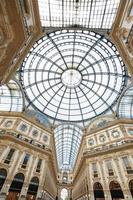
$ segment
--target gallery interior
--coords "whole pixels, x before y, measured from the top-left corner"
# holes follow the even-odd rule
[[[133,0],[1,0],[0,3],[0,200],[121,200],[133,200]]]

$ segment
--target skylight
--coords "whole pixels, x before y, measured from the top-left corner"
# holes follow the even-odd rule
[[[21,71],[21,79],[25,93],[29,102],[29,106],[31,105],[54,120],[54,121],[58,120],[68,122],[82,122],[95,117],[107,110],[112,110],[112,105],[116,100],[121,92],[125,83],[125,76],[126,74],[124,65],[114,45],[103,36],[93,32],[85,31],[64,30],[53,32],[42,38],[37,42],[36,42],[23,63]]]
[[[24,105],[22,94],[20,87],[17,82],[13,81],[15,80],[10,80],[7,84],[0,86],[0,111],[6,111],[11,112],[9,111],[16,112],[22,112],[23,108],[23,103]]]
[[[59,126],[55,129],[54,133],[56,149],[57,158],[59,169],[64,170],[69,170],[71,171],[73,169],[76,159],[79,148],[81,142],[82,134],[83,134],[82,130],[78,127],[72,124],[64,124]]]
[[[111,29],[111,27],[116,15],[118,6],[119,4],[119,0],[67,0],[62,0],[64,1],[58,0],[38,0],[40,14],[41,22],[43,27],[73,27],[75,26],[87,28],[106,29]]]

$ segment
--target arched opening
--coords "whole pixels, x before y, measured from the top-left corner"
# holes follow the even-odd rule
[[[109,186],[112,199],[112,200],[115,199],[124,199],[123,191],[122,190],[120,185],[117,181],[113,181],[109,183],[111,184]]]
[[[24,175],[21,173],[19,173],[15,175],[13,180],[10,186],[8,197],[7,199],[9,200],[13,199],[14,200],[18,200],[23,184],[24,180]]]
[[[132,196],[133,198],[133,179],[131,180],[130,180],[129,184],[129,188]]]
[[[7,171],[6,170],[2,168],[1,170],[0,168],[0,190],[1,190],[3,185],[4,185],[5,180],[7,176]]]
[[[27,194],[27,200],[31,200],[29,199],[35,200],[36,199],[36,195],[38,190],[39,182],[39,178],[37,177],[33,177],[30,182]]]
[[[67,172],[63,172],[62,181],[62,183],[67,183],[68,181],[68,176]]]
[[[99,199],[104,200],[105,198],[104,197],[104,193],[103,188],[101,184],[102,183],[96,182],[93,187],[95,200],[101,200]]]
[[[68,190],[64,188],[61,190],[60,196],[62,200],[67,200],[68,198]]]

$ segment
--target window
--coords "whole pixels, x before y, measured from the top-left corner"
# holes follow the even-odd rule
[[[88,144],[91,146],[94,145],[94,140],[92,138],[88,140]]]
[[[15,149],[10,149],[10,150],[4,162],[4,163],[9,164],[13,155],[15,151]]]
[[[98,177],[98,173],[96,163],[93,163],[92,166],[93,171],[93,175],[94,177]]]
[[[109,176],[113,176],[114,174],[111,161],[107,161],[106,164],[108,171]]]
[[[120,133],[116,130],[117,131],[112,131],[112,135],[114,138],[118,138],[120,135]]]
[[[20,129],[22,132],[26,132],[27,128],[27,125],[26,124],[22,124],[20,125]]]
[[[37,165],[36,172],[40,173],[41,163],[42,165],[42,159],[39,159]]]
[[[128,129],[128,133],[133,136],[133,129]]]
[[[21,167],[24,168],[26,168],[28,161],[30,157],[30,155],[26,153]]]
[[[68,181],[68,173],[66,172],[63,173],[62,181],[63,183],[67,183]]]
[[[105,135],[100,135],[99,138],[100,143],[101,142],[105,142],[106,140],[106,139]]]
[[[126,169],[128,174],[133,174],[133,169],[131,167],[129,160],[127,156],[126,156],[122,158],[123,162],[124,165]]]

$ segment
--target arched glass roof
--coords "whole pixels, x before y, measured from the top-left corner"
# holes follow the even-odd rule
[[[38,0],[40,15],[42,26],[47,27],[75,27],[73,26],[80,27],[92,28],[103,29],[110,29],[116,15],[119,4],[119,0],[67,0],[62,0],[64,1],[58,0]]]
[[[126,118],[133,119],[133,86],[129,86],[131,87],[128,87],[122,95],[119,102],[118,107],[118,113],[117,113],[119,118]]]
[[[83,132],[82,131],[80,128],[72,124],[62,124],[55,129],[54,134],[55,139],[56,151],[58,163],[59,169],[64,170],[72,170],[75,163],[76,159],[80,144]]]
[[[20,87],[17,82],[13,81],[15,80],[10,80],[8,84],[0,86],[0,111],[9,111],[22,112],[23,108],[23,103],[24,105],[22,92],[20,88]]]
[[[54,120],[77,122],[83,122],[94,117],[95,117],[108,110],[112,110],[112,105],[116,100],[121,92],[125,83],[125,76],[126,74],[124,65],[114,45],[102,35],[98,34],[94,32],[77,30],[64,30],[60,31],[56,31],[46,35],[35,43],[22,64],[21,73],[21,81],[27,98],[29,102],[29,107],[31,105]]]

